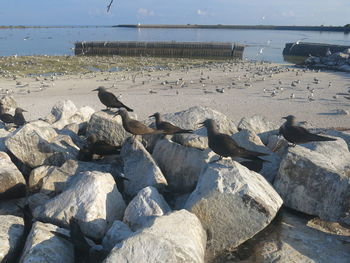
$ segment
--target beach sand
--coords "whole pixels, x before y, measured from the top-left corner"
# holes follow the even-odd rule
[[[122,94],[121,101],[135,110],[139,120],[143,120],[155,112],[166,113],[180,111],[197,105],[210,107],[225,114],[238,123],[241,118],[257,114],[265,116],[272,121],[281,123],[281,117],[291,114],[296,116],[301,121],[306,121],[313,127],[350,127],[350,115],[336,115],[336,111],[342,109],[350,112],[350,101],[340,95],[336,98],[332,97],[338,94],[347,93],[350,88],[350,75],[346,73],[325,71],[320,72],[295,68],[290,65],[276,65],[269,63],[237,62],[229,62],[202,63],[197,61],[196,66],[159,69],[153,67],[149,69],[112,72],[97,72],[68,74],[54,77],[32,76],[17,75],[16,80],[8,75],[0,77],[0,96],[7,93],[13,96],[20,106],[28,111],[25,115],[27,119],[31,120],[47,116],[55,102],[68,99],[73,101],[77,107],[90,106],[96,110],[104,109],[98,98],[96,93],[91,90],[103,85],[116,95]],[[307,86],[314,90],[314,101],[308,101],[309,92]],[[220,93],[215,90],[224,88],[224,93]],[[290,83],[300,80],[294,87]],[[276,96],[272,97],[271,93],[276,90]],[[315,83],[314,78],[319,79],[319,84]],[[289,98],[294,92],[294,99]]]

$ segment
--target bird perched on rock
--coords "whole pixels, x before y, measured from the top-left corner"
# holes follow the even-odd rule
[[[156,134],[164,134],[164,131],[160,130],[156,130],[147,126],[141,122],[138,121],[130,118],[127,111],[123,108],[119,110],[118,111],[114,116],[120,115],[122,119],[122,124],[124,129],[128,132],[132,134],[133,134],[133,138],[135,139],[137,135]]]
[[[134,110],[128,107],[120,101],[118,99],[113,93],[107,91],[105,87],[103,87],[101,86],[96,89],[92,90],[94,91],[98,91],[98,96],[102,104],[104,104],[107,108],[107,110],[111,108],[119,108],[117,109],[124,107],[127,111],[132,112]]]
[[[216,161],[220,160],[224,157],[238,157],[247,159],[252,160],[263,160],[258,157],[261,156],[265,156],[269,154],[251,151],[239,146],[233,138],[227,134],[219,133],[216,124],[214,120],[210,119],[206,119],[204,122],[200,123],[202,127],[206,127],[208,136],[208,144],[210,149],[221,157]]]
[[[98,140],[96,135],[94,133],[87,138],[88,144],[88,148],[92,154],[95,154],[103,156],[106,155],[120,154],[120,151],[121,147],[119,146],[110,145],[110,144],[103,140]]]
[[[292,146],[295,146],[297,144],[301,144],[310,142],[315,141],[335,141],[336,139],[311,133],[306,129],[302,127],[298,126],[297,127],[295,123],[296,118],[292,115],[288,115],[287,117],[283,117],[283,119],[286,119],[286,122],[280,127],[279,132],[287,141],[292,143]]]
[[[23,112],[27,112],[27,111],[21,108],[16,108],[15,111],[14,120],[14,124],[18,126],[22,126],[27,123],[24,117]]]
[[[170,135],[182,133],[192,133],[193,131],[194,130],[187,129],[183,129],[172,124],[168,122],[162,120],[159,113],[158,112],[148,117],[154,117],[155,119],[156,126],[157,130],[161,130],[165,133],[164,134]]]

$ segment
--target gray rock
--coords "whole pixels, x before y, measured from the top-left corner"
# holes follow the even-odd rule
[[[123,221],[129,225],[134,231],[146,225],[148,221],[152,219],[157,216],[161,216],[170,212],[171,210],[169,206],[164,199],[162,195],[159,194],[156,188],[152,187],[146,187],[140,191],[132,200],[128,205],[125,211]]]
[[[246,117],[242,118],[238,125],[238,130],[242,130],[244,129],[254,131],[260,138],[265,145],[266,145],[268,141],[268,137],[272,135],[277,135],[280,125],[269,121],[263,116],[259,115],[255,115],[251,117]]]
[[[251,240],[247,242],[246,246],[241,249],[251,249],[251,254],[244,262],[264,263],[269,262],[279,263],[292,262],[319,263],[328,263],[330,262],[345,263],[349,262],[350,254],[349,245],[350,237],[325,233],[308,225],[306,219],[284,211],[280,218],[265,230],[260,233]]]
[[[95,112],[91,117],[87,127],[87,136],[94,134],[97,136],[97,139],[106,141],[110,144],[118,146],[121,146],[126,138],[132,134],[127,133],[122,126],[122,122],[120,116],[113,117],[114,114],[110,112],[110,113],[102,111],[98,112]]]
[[[65,100],[56,102],[53,108],[52,106],[51,113],[44,119],[51,124],[53,124],[61,120],[67,119],[74,115],[77,111],[77,109],[74,103],[70,100]],[[63,127],[64,126],[60,127],[63,128]]]
[[[259,173],[264,176],[267,181],[272,182],[277,174],[281,160],[281,158],[264,145],[259,137],[255,133],[254,131],[246,130],[241,130],[240,132],[236,133],[231,136],[237,143],[240,146],[246,149],[257,152],[270,154],[266,156],[259,157],[267,161],[263,163],[263,168]]]
[[[196,130],[193,134],[177,134],[172,137],[172,141],[173,141],[184,146],[196,148],[202,150],[204,150],[208,148],[208,139],[206,135],[205,137],[205,134],[199,134],[198,135]]]
[[[41,127],[35,123],[29,123],[19,129],[10,137],[5,142],[6,146],[10,152],[16,156],[21,162],[30,167],[33,168],[43,165],[55,165],[59,166],[69,159],[73,159],[77,156],[78,150],[70,138],[70,137],[62,135],[58,135],[54,129],[48,126],[43,126]]]
[[[29,177],[29,185],[30,189],[40,189],[41,193],[50,194],[53,192],[59,193],[62,192],[66,185],[67,180],[72,176],[80,172],[89,171],[97,171],[113,173],[113,175],[116,175],[117,169],[113,165],[105,164],[100,164],[71,160],[67,160],[63,165],[59,167],[55,166],[41,166],[37,168],[33,169]]]
[[[206,244],[206,234],[202,227],[200,222],[196,216],[185,210],[180,210],[167,215],[155,218],[150,224],[148,228],[143,229],[124,241],[115,246],[104,263],[121,262],[163,263],[165,262],[172,263],[203,263]]]
[[[283,159],[277,176],[274,183],[275,188],[284,200],[285,205],[296,210],[312,215],[317,215],[324,220],[350,223],[350,203],[347,201],[350,200],[350,154],[346,143],[339,137],[337,141],[325,142],[316,142],[290,148],[287,155]]]
[[[23,198],[16,199],[4,200],[0,201],[0,215],[12,215],[20,217],[23,217],[23,211],[21,207],[24,207],[27,202],[27,200],[24,196]]]
[[[103,247],[107,250],[111,250],[116,244],[130,237],[134,232],[124,223],[122,221],[116,220],[106,234],[103,239],[102,242]]]
[[[51,231],[59,232],[65,235],[69,235],[68,230],[60,228],[54,225],[50,224],[45,224],[41,222],[35,222],[32,227],[27,239],[25,245],[21,258],[19,262],[22,263],[28,263],[32,262],[39,263],[46,263],[50,262],[61,263],[74,263],[74,252],[73,245],[69,242],[59,237],[54,235]]]
[[[14,262],[14,257],[20,244],[22,237],[24,229],[24,222],[22,218],[17,216],[9,215],[0,215],[0,245],[1,243],[0,250],[0,262]]]
[[[146,150],[144,147],[139,141],[135,140],[132,144],[127,140],[123,145],[121,152],[121,156],[123,160],[124,164],[124,176],[130,180],[124,182],[125,190],[126,193],[131,196],[135,196],[139,191],[145,187],[149,186],[153,186],[161,190],[167,186],[167,181],[164,176],[162,172],[157,165],[150,154]]]
[[[7,151],[6,144],[5,146],[5,141],[10,134],[10,132],[9,132],[4,129],[1,129],[0,127],[0,151],[5,152]]]
[[[0,152],[0,199],[15,198],[24,196],[26,192],[26,183],[24,178],[22,174],[12,162],[9,156],[4,152]]]
[[[252,237],[267,226],[275,216],[281,206],[283,201],[277,193],[267,181],[259,174],[251,171],[234,161],[227,159],[216,163],[208,165],[201,175],[197,187],[187,201],[185,208],[197,215],[208,234],[208,245],[209,253],[216,253],[232,249],[236,247]]]
[[[181,193],[191,192],[195,187],[197,183],[199,175],[201,171],[206,164],[206,160],[208,159],[208,153],[194,148],[188,147],[183,146],[170,141],[166,139],[163,139],[158,141],[156,145],[152,154],[153,157],[158,164],[165,176],[167,180],[169,188],[170,189],[175,192],[183,192]]]
[[[14,96],[2,96],[4,97],[0,98],[0,103],[4,106],[2,106],[6,113],[7,112],[14,113],[14,111],[17,107],[17,104],[13,97]]]
[[[39,192],[40,193],[36,193],[28,197],[27,202],[31,211],[32,211],[37,207],[45,204],[51,198],[47,195]]]
[[[114,221],[122,218],[125,208],[125,204],[123,199],[117,188],[113,178],[110,174],[94,171],[92,172],[83,172],[71,177],[64,191],[60,194],[43,205],[38,207],[33,211],[33,215],[37,218],[46,222],[50,222],[64,226],[68,226],[70,218],[74,217],[81,222],[80,226],[84,234],[89,237],[96,239],[102,239],[105,233]]]

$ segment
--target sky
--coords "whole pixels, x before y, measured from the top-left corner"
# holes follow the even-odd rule
[[[243,25],[325,25],[342,26],[350,23],[350,0],[337,0],[333,1],[327,0],[171,0],[115,0],[109,13],[105,12],[110,0],[0,0],[0,25],[97,25],[140,24],[220,24]]]

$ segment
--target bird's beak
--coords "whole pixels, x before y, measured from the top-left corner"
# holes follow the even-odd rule
[[[91,90],[94,91],[98,91],[98,87],[97,89]]]
[[[203,122],[197,123],[196,126],[198,126],[200,128],[204,127],[204,120]]]
[[[23,109],[21,110],[24,112],[29,112]]]
[[[155,117],[154,113],[153,115],[150,115],[149,118],[154,117]]]
[[[282,119],[287,119],[287,117],[282,117]]]

